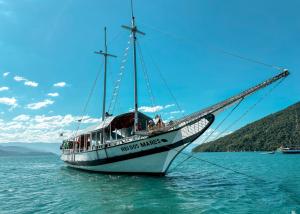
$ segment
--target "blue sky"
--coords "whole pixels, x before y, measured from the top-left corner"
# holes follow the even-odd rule
[[[199,110],[235,94],[276,74],[277,70],[257,64],[242,60],[221,52],[223,50],[268,63],[288,68],[292,74],[269,96],[232,129],[238,128],[246,124],[299,101],[300,16],[298,11],[300,2],[295,0],[286,1],[270,0],[237,1],[195,0],[184,1],[174,0],[157,1],[135,0],[134,4],[138,27],[147,34],[138,38],[154,95],[156,109],[163,109],[159,112],[167,120],[180,116],[172,98],[162,81],[155,65],[159,68],[185,114]],[[103,71],[103,60],[92,52],[103,49],[103,27],[108,26],[109,49],[111,53],[118,55],[118,59],[109,59],[108,94],[108,104],[124,57],[124,52],[128,45],[129,32],[119,27],[123,24],[130,24],[130,14],[129,1],[119,0],[106,1],[102,0],[0,0],[0,142],[17,141],[38,141],[53,142],[58,141],[58,133],[64,131],[69,133],[76,125],[76,121],[82,114],[82,110],[97,73]],[[129,47],[127,61],[124,66],[124,73],[120,88],[120,94],[114,113],[126,112],[133,107],[132,62],[131,49]],[[101,114],[102,86],[102,74],[87,109],[85,126],[97,121]],[[143,110],[153,111],[148,93],[140,59],[138,59],[139,79],[139,105],[144,106]],[[246,100],[233,117],[232,121],[267,92],[263,91]]]

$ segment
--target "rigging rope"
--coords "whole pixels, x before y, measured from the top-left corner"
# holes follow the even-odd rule
[[[182,161],[170,170],[170,171],[174,171],[174,169],[191,158],[193,158],[199,161],[207,163],[216,167],[242,175],[245,177],[252,179],[252,180],[262,182],[263,184],[268,183],[268,181],[264,179],[251,175],[239,171],[228,167],[223,166],[214,162],[209,161],[205,159],[197,157],[192,154],[187,153],[183,151],[180,152],[183,154],[187,156],[187,158]],[[278,189],[283,190],[281,191],[287,192],[291,194],[295,194],[293,192],[287,189],[280,186],[278,186]],[[300,200],[297,198],[293,197],[293,198],[291,197],[292,200],[298,204],[300,204]],[[176,149],[172,148],[178,152],[180,151],[175,148]],[[167,147],[169,148],[168,145]]]
[[[218,139],[221,135],[223,135],[226,131],[243,118],[256,106],[265,98],[269,95],[271,94],[271,92],[281,84],[285,78],[283,78],[278,82],[268,91],[255,103],[251,106],[236,120],[228,126],[227,125],[226,129],[221,132],[217,135],[214,140]],[[201,144],[207,141],[214,131],[215,132],[224,122],[233,112],[241,103],[244,99],[244,96],[237,104],[226,116],[217,126],[216,129],[212,132],[203,140]],[[204,161],[213,165],[217,166],[222,167],[222,166],[215,164],[215,163],[200,159],[201,158],[197,158],[192,155],[191,156],[202,161]],[[173,169],[176,168],[184,162],[188,160],[190,158],[188,158],[176,165]],[[232,171],[237,172],[237,171],[227,168],[227,169]],[[190,155],[183,152],[182,153],[190,156]],[[246,175],[246,174],[238,172],[239,174],[243,174]]]
[[[281,79],[279,82],[278,82],[268,91],[259,99],[258,99],[256,103],[255,103],[246,110],[239,118],[234,121],[221,132],[216,136],[214,140],[218,139],[221,136],[226,132],[233,126],[243,118],[255,107],[261,102],[269,95],[271,94],[273,90],[279,86],[283,81],[286,78]]]
[[[151,100],[152,106],[153,108],[155,105],[155,101],[151,86],[149,77],[147,69],[145,63],[141,49],[140,45],[139,44],[138,40],[135,41],[137,41],[137,45],[138,49],[141,62],[142,68],[144,74],[145,82],[146,80],[146,85],[148,90],[149,96]]]
[[[193,157],[191,156],[187,156],[187,158],[180,162],[174,167],[173,167],[171,171],[173,171],[179,166],[191,158]]]
[[[239,174],[252,179],[254,180],[258,180],[263,182],[267,182],[265,180],[251,175],[249,175],[243,172],[238,171],[234,169],[227,167],[225,167],[214,162],[208,161],[208,160],[197,157],[192,154],[186,153],[188,152],[181,151],[182,155],[183,154],[189,157],[183,161],[179,162],[181,163],[177,165],[173,168],[171,169],[173,170],[179,166],[181,164],[191,158],[193,158],[195,159],[209,164],[226,170],[229,171],[231,171],[237,174]],[[180,151],[175,148],[174,150],[176,150],[178,152],[180,152]]]
[[[223,49],[214,47],[209,45],[208,48],[215,51],[240,59],[246,61],[256,64],[259,64],[263,66],[279,70],[283,70],[284,68],[281,66],[279,66],[263,62],[258,60],[243,56],[239,54],[234,53],[224,50]],[[201,45],[202,45],[201,43],[196,41],[195,40],[193,43],[191,39],[186,39],[182,37],[180,37],[172,33],[163,31],[155,27],[147,25],[148,24],[143,24],[141,25],[147,28],[147,27],[155,31],[165,35],[173,38],[182,42],[187,43],[194,45],[194,43]]]
[[[96,78],[95,78],[92,86],[90,91],[86,102],[83,109],[81,118],[82,119],[78,120],[78,123],[74,136],[76,136],[78,131],[80,128],[81,123],[86,113],[87,108],[91,98],[95,89],[96,84],[100,75],[102,69],[100,67],[99,72],[97,72]],[[103,60],[101,64],[102,66],[103,62]]]
[[[231,108],[231,110],[226,116],[217,126],[204,140],[199,144],[201,144],[205,143],[212,135],[225,121],[225,120],[229,118],[229,117],[234,111],[241,103],[244,99],[243,97],[236,105],[232,110]]]
[[[129,39],[127,43],[127,47],[125,49],[123,57],[121,61],[120,70],[119,75],[115,83],[115,84],[112,95],[110,103],[108,108],[108,112],[109,112],[113,113],[115,108],[116,103],[118,96],[120,88],[120,86],[123,76],[125,68],[126,63],[128,58],[128,54],[130,47],[131,41],[131,37],[132,35],[130,33]]]
[[[183,116],[184,116],[183,112],[184,112],[180,106],[176,98],[172,92],[170,88],[167,83],[167,82],[164,77],[161,71],[158,66],[155,62],[152,56],[149,53],[149,56],[154,66],[159,74],[159,75],[161,79],[168,91],[168,92],[173,99],[173,101],[174,101],[177,108],[180,112],[182,115]]]

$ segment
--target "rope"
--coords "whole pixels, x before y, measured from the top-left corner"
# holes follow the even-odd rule
[[[225,132],[237,122],[241,120],[247,114],[257,105],[266,97],[277,87],[280,85],[285,78],[283,79],[282,79],[276,84],[255,103],[249,108],[236,120],[231,124],[222,132],[214,139],[216,139],[220,136]],[[257,180],[260,180],[265,181],[263,180],[246,174],[226,167],[224,167],[215,163],[202,159],[199,158],[189,154],[182,152],[184,154],[189,156],[190,157],[186,159],[181,162],[174,167],[173,170],[186,161],[190,158],[192,157],[199,160],[210,164],[224,169],[232,171],[236,173],[241,174],[245,176],[253,178]],[[241,103],[244,99],[243,97],[237,104],[226,116],[217,126],[215,130],[208,135],[202,142],[203,144],[212,134],[212,133],[216,131],[224,122],[233,112]],[[181,152],[175,149],[173,150],[176,150],[177,152]]]
[[[282,70],[284,69],[283,67],[267,63],[254,59],[237,54],[218,48],[212,46],[208,46],[209,49],[234,57],[246,61],[256,64],[258,64],[267,67],[273,68],[278,70]],[[155,27],[143,24],[142,25],[142,26],[147,27],[153,30],[165,35],[173,38],[182,42],[188,43],[194,45],[194,43],[201,45],[200,42],[194,41],[195,42],[190,42],[193,40],[183,38],[169,32],[165,32]]]
[[[83,109],[81,119],[77,122],[79,122],[76,129],[74,136],[76,136],[78,131],[80,128],[80,126],[84,116],[85,116],[86,111],[89,103],[92,96],[97,82],[101,72],[100,73],[101,69],[100,68],[98,74],[97,72],[96,78],[95,78],[92,86],[90,91],[86,102]],[[103,62],[102,63],[103,65]]]
[[[126,63],[128,58],[128,52],[130,47],[131,39],[131,35],[130,33],[129,39],[127,43],[127,47],[125,49],[123,57],[121,61],[119,76],[116,81],[115,84],[112,95],[110,103],[108,108],[108,112],[109,112],[113,113],[115,108],[116,102],[117,101],[120,88],[120,86],[123,76],[125,68]]]
[[[248,108],[241,116],[228,126],[221,132],[216,136],[214,140],[218,139],[218,138],[226,132],[233,126],[243,118],[254,108],[261,102],[269,95],[270,95],[272,91],[282,83],[282,81],[286,78],[281,79],[278,83],[277,83],[266,93],[259,99],[258,100],[258,101]]]
[[[255,176],[249,175],[243,172],[238,171],[234,169],[220,165],[216,163],[209,161],[205,159],[200,158],[188,153],[182,151],[181,153],[187,156],[188,156],[188,158],[181,162],[177,165],[176,166],[177,167],[186,161],[191,158],[193,158],[195,159],[209,164],[225,170],[235,172],[233,173],[239,174],[252,179],[255,180],[261,181],[263,182],[267,182],[263,179],[259,178]],[[177,152],[181,152],[175,148],[174,150],[176,150]],[[172,169],[173,171],[175,167]]]
[[[172,92],[170,88],[167,83],[167,82],[164,77],[161,71],[158,66],[155,62],[152,56],[149,53],[149,56],[153,64],[156,69],[157,73],[158,72],[161,79],[168,91],[168,92],[173,99],[173,101],[174,101],[177,108],[180,112],[182,115],[183,116],[184,116],[183,112],[184,112],[180,106],[176,98]]]
[[[139,56],[141,61],[142,69],[144,74],[145,82],[146,80],[146,85],[148,90],[149,96],[151,100],[152,106],[153,108],[155,105],[155,101],[151,86],[149,77],[147,69],[145,63],[141,49],[140,45],[139,44],[138,40],[135,41],[137,41],[137,45],[139,53]]]
[[[180,165],[185,162],[191,158],[193,158],[199,161],[207,163],[214,166],[222,169],[225,170],[233,172],[237,174],[243,175],[243,176],[251,179],[255,181],[262,182],[263,184],[268,183],[268,181],[264,179],[251,175],[245,173],[231,168],[220,165],[214,162],[209,161],[205,159],[197,157],[193,155],[182,151],[181,153],[189,157],[187,158],[182,161],[172,169],[172,171]],[[278,189],[283,190],[281,191],[287,192],[291,194],[295,194],[293,192],[285,188],[283,187],[285,186],[278,186]],[[292,197],[291,198],[292,200],[298,204],[300,204],[300,200],[298,198]],[[174,150],[176,150],[177,152],[181,152],[175,148]]]
[[[244,99],[243,97],[236,105],[226,116],[217,126],[202,142],[199,144],[205,143],[216,130],[224,123],[227,118],[228,120],[228,118],[241,103]]]
[[[268,67],[279,70],[284,70],[284,68],[280,66],[270,64],[250,58],[230,52],[224,50],[219,48],[215,48],[211,47],[211,49],[214,49],[224,54],[228,54],[227,55],[235,57],[243,60],[246,61],[256,64],[262,65],[263,66]]]
[[[172,168],[171,173],[173,171],[179,166],[183,163],[190,159],[191,157],[192,159],[192,156],[188,156],[188,157],[179,163],[174,167]]]

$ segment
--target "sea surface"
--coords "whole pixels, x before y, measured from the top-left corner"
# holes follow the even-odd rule
[[[152,213],[276,213],[300,213],[300,155],[284,155],[279,153],[274,155],[266,155],[257,153],[199,153],[195,155],[198,159],[191,158],[174,168],[181,161],[185,159],[184,155],[179,156],[173,164],[168,174],[163,177],[116,175],[106,175],[75,170],[65,166],[57,155],[18,157],[0,157],[0,213],[107,213],[111,214],[118,213],[139,213],[143,214]],[[213,165],[204,161],[214,162],[219,166]]]

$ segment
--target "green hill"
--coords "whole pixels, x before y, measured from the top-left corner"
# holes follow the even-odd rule
[[[268,151],[275,150],[282,145],[293,145],[300,144],[300,102],[299,102],[283,110],[251,123],[228,135],[218,139],[198,146],[193,149],[193,152],[212,152],[235,151]]]

